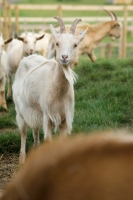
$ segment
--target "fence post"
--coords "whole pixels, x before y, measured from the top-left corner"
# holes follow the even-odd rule
[[[0,33],[2,33],[2,10],[3,2],[1,0],[0,5],[0,10],[1,8],[0,17]]]
[[[58,7],[58,16],[62,17],[63,16],[62,11],[62,6],[60,4]]]
[[[12,33],[11,26],[12,28],[11,23],[11,8],[10,4],[8,4],[7,9],[8,23],[8,37],[11,37]]]
[[[127,36],[127,25],[128,11],[127,5],[125,5],[124,8],[124,18],[122,32],[122,43],[121,54],[121,58],[125,58],[126,56],[126,50]]]
[[[100,49],[101,58],[105,58],[105,47],[103,46],[101,46]]]
[[[19,33],[19,10],[18,5],[15,5],[15,30],[18,35]]]
[[[109,44],[107,44],[107,53],[108,51],[107,55],[108,53],[108,58],[111,58],[112,56],[112,46],[109,42]]]
[[[3,0],[3,16],[4,20],[3,23],[4,33],[3,34],[5,39],[8,37],[7,32],[7,5],[6,0]]]

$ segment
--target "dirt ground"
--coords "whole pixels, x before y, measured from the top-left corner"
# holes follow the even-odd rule
[[[9,183],[15,174],[15,173],[18,169],[19,168],[18,155],[14,154],[2,154],[0,157],[0,196],[1,194],[4,189],[6,185],[7,184]]]

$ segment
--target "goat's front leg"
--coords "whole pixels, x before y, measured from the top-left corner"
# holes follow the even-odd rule
[[[73,64],[71,66],[72,69],[74,70],[74,69],[78,63],[79,58],[79,54],[77,52],[76,57]]]
[[[26,132],[26,128],[27,126],[24,120],[19,113],[17,113],[16,118],[18,126],[20,131],[21,137],[21,145],[20,152],[19,161],[20,165],[24,164],[26,156],[26,136],[27,136]]]
[[[88,55],[93,63],[94,62],[96,61],[96,57],[94,53],[92,52],[90,53],[88,53]]]
[[[45,115],[43,117],[43,124],[44,138],[45,141],[51,141],[52,139],[52,124],[49,118]]]
[[[34,142],[34,147],[39,145],[40,144],[39,135],[39,131],[40,130],[37,129],[33,130],[33,134]]]
[[[68,126],[66,120],[67,119],[63,120],[60,126],[59,127],[60,137],[67,137],[68,133],[69,135],[70,133],[68,130]]]
[[[8,87],[7,96],[9,99],[12,95],[12,75],[8,75]]]

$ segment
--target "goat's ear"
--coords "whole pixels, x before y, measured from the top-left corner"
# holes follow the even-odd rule
[[[24,38],[22,37],[17,37],[17,39],[22,41],[23,42],[24,42]]]
[[[20,41],[24,42],[24,37],[18,37],[15,39],[22,40]]]
[[[58,33],[50,23],[50,28],[51,32],[54,37],[54,40],[58,35]]]
[[[9,43],[14,39],[12,38],[9,39],[4,41],[4,43],[5,45]]]
[[[122,23],[121,22],[117,23],[119,22],[114,22],[114,25],[113,23],[112,28],[121,28],[122,27]]]
[[[78,35],[79,41],[80,43],[84,38],[84,37],[88,30],[88,26],[85,30]]]
[[[40,40],[41,39],[46,35],[44,34],[38,37],[36,37],[36,40]]]

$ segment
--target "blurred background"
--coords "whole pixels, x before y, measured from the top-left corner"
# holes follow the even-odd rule
[[[122,36],[121,39],[113,42],[106,38],[99,46],[96,51],[96,54],[102,58],[109,57],[123,58],[128,57],[132,57],[133,51],[133,42],[132,44],[133,38],[133,4],[132,0],[89,0],[57,0],[45,1],[41,0],[35,1],[37,0],[1,0],[0,5],[1,5],[0,10],[0,16],[1,16],[0,20],[1,24],[0,28],[3,33],[5,38],[12,36],[18,35],[25,30],[29,31],[33,30],[35,31],[39,31],[43,29],[44,31],[49,32],[49,24],[51,23],[56,25],[57,23],[53,17],[58,15],[58,16],[62,17],[66,24],[71,22],[77,17],[81,17],[82,21],[87,23],[94,24],[110,20],[110,16],[103,10],[106,9],[115,12],[119,19],[123,24]]]

